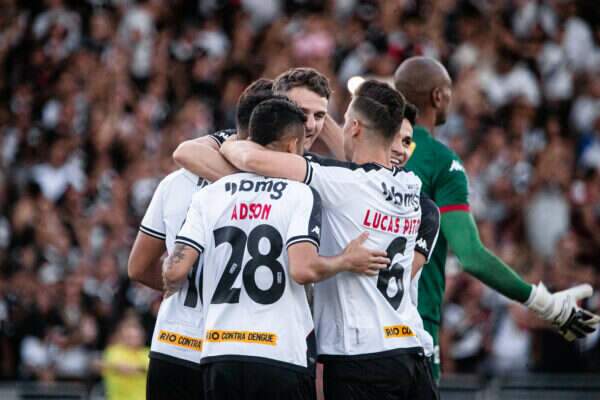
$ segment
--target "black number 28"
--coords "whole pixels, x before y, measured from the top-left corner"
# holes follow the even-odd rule
[[[382,270],[379,273],[377,284],[377,288],[386,299],[390,303],[394,309],[398,308],[401,302],[404,292],[403,279],[404,269],[400,263],[393,263],[388,269]],[[387,256],[391,261],[396,254],[403,254],[406,247],[407,239],[403,237],[398,237],[390,243],[387,249]],[[389,282],[391,277],[395,278],[398,291],[392,296],[388,296],[388,290]]]
[[[218,283],[211,304],[238,303],[241,289],[232,287],[239,273],[243,270],[242,278],[244,287],[250,298],[257,303],[265,305],[274,303],[282,297],[285,287],[285,277],[284,268],[277,258],[282,254],[283,242],[281,235],[275,228],[269,225],[258,225],[247,235],[239,228],[231,226],[223,227],[214,231],[215,247],[227,243],[231,244],[232,251],[222,276]],[[255,283],[255,272],[261,266],[267,267],[273,275],[273,282],[270,288],[263,290]],[[259,241],[264,238],[269,241],[270,247],[268,253],[262,254],[259,249]],[[251,258],[242,266],[246,245]]]

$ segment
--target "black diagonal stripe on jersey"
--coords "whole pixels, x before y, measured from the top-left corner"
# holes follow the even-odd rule
[[[436,245],[440,229],[440,213],[438,208],[434,202],[425,194],[421,192],[420,199],[420,204],[422,212],[421,223],[417,236],[417,243],[415,246],[415,251],[418,251],[426,257],[426,261],[429,262],[431,256]],[[423,249],[418,243],[420,240],[424,240],[427,247]]]
[[[143,225],[140,225],[139,230],[148,235],[159,239],[163,240],[167,239],[165,234],[147,227]]]
[[[320,243],[322,223],[322,204],[321,197],[317,191],[313,188],[309,187],[311,191],[313,198],[313,203],[310,216],[308,227],[308,235],[314,239],[317,243],[317,247],[319,247]]]
[[[292,245],[303,242],[307,242],[313,244],[319,249],[319,242],[318,242],[312,237],[307,235],[303,235],[301,236],[296,236],[289,239],[286,244],[286,247],[290,247]]]
[[[175,243],[183,244],[191,247],[198,251],[199,253],[203,253],[204,249],[202,245],[201,245],[195,241],[186,237],[180,236],[176,236]]]
[[[313,171],[314,171],[310,161],[306,159],[307,167],[305,179],[304,178],[304,183],[308,185],[311,183],[313,175]]]

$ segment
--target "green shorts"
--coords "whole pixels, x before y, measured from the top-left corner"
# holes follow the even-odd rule
[[[435,382],[439,384],[441,373],[440,355],[439,342],[439,324],[434,323],[426,319],[423,320],[424,325],[424,329],[432,336],[433,340],[434,347],[434,351],[433,355],[429,359],[430,361],[432,374]]]

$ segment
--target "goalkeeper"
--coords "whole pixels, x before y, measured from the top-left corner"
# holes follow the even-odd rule
[[[542,283],[532,285],[524,281],[481,243],[475,222],[469,210],[467,182],[467,176],[460,160],[456,154],[432,136],[434,127],[445,122],[451,98],[451,80],[445,68],[436,60],[423,57],[413,57],[403,62],[395,72],[394,85],[409,101],[418,107],[419,113],[413,136],[416,147],[405,168],[418,175],[422,182],[422,191],[435,201],[441,212],[441,231],[431,259],[423,270],[418,289],[418,309],[423,319],[425,328],[432,336],[436,350],[434,354],[432,368],[436,382],[440,375],[439,348],[439,331],[445,282],[444,266],[449,245],[462,264],[465,271],[510,299],[523,303],[540,317],[556,326],[560,334],[570,341],[585,336],[594,331],[600,317],[579,308],[575,302],[593,294],[590,285],[581,285],[564,291],[551,294]]]

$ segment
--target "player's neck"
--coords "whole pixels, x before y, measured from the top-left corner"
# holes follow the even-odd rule
[[[417,124],[426,128],[428,132],[432,135],[434,135],[435,123],[436,119],[435,110],[422,110],[424,111],[417,116]]]
[[[390,162],[390,153],[388,149],[377,147],[372,147],[362,146],[362,149],[354,154],[352,161],[358,164],[372,163],[376,163],[391,169],[392,165]]]

